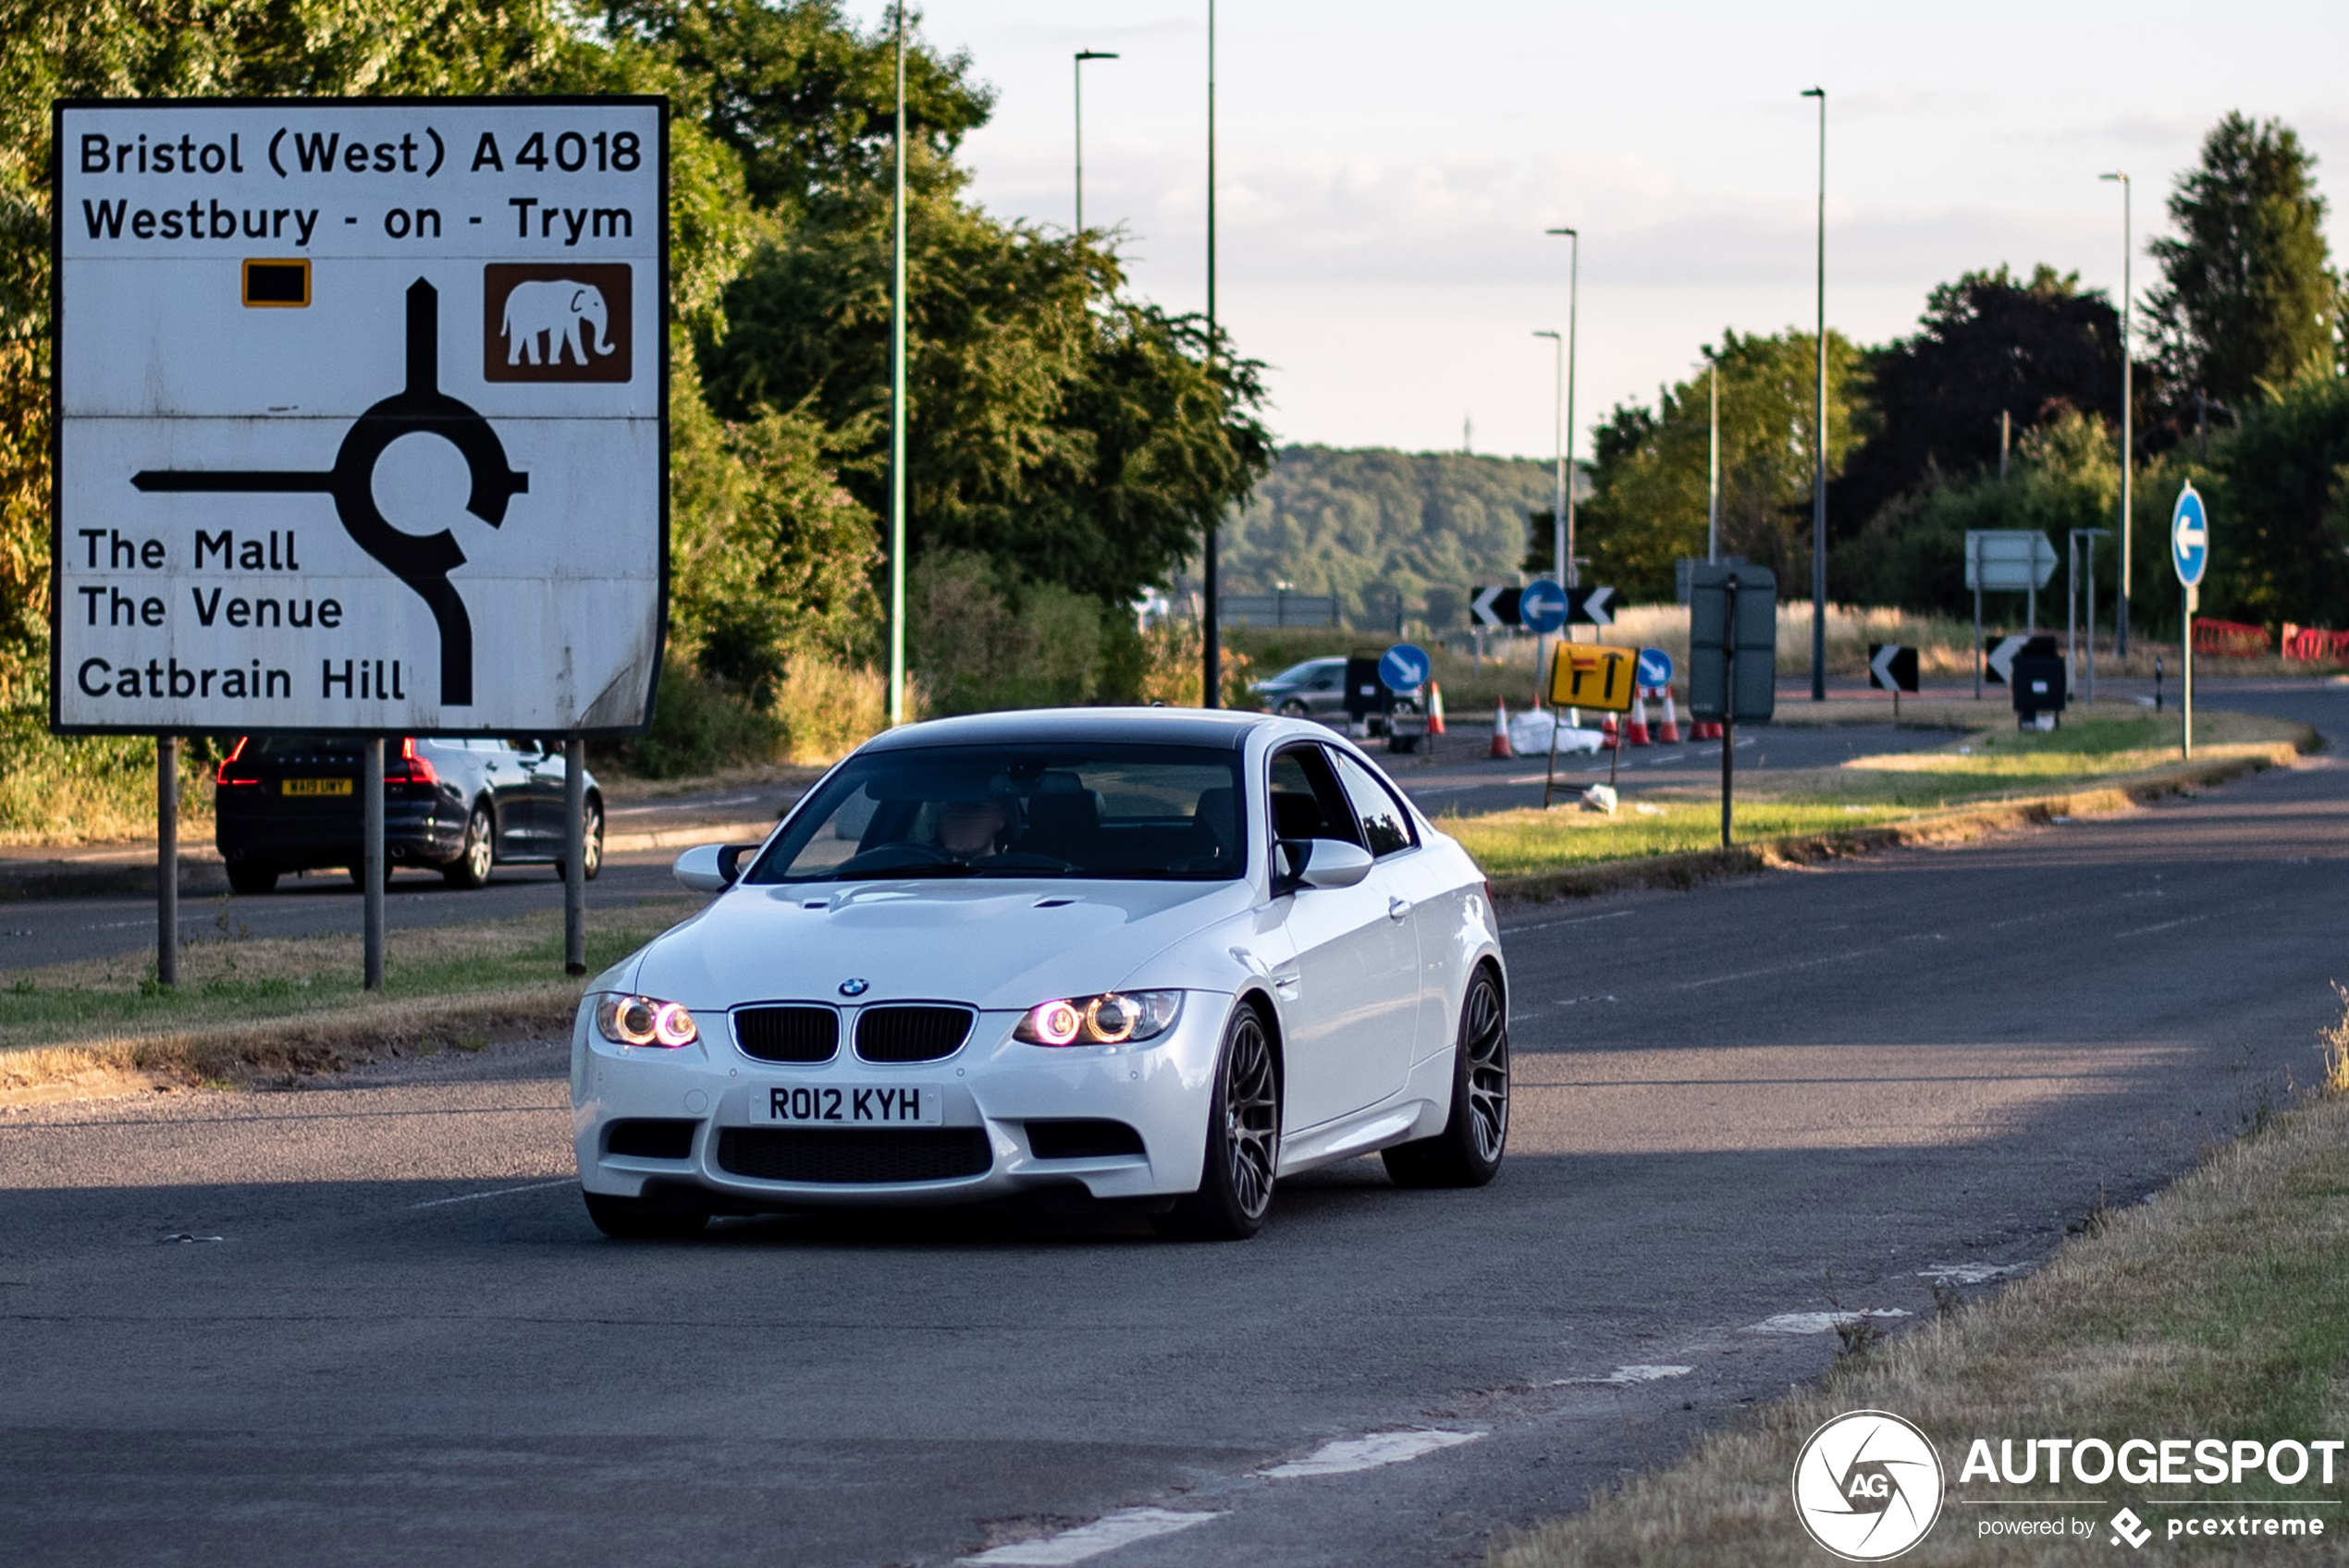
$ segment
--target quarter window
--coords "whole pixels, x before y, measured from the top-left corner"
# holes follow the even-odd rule
[[[1383,783],[1353,758],[1339,753],[1335,757],[1337,774],[1360,828],[1361,839],[1374,857],[1382,857],[1415,847],[1416,840],[1408,814]]]

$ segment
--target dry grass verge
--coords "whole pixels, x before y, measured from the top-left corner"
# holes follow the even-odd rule
[[[0,986],[0,1104],[54,1097],[75,1084],[93,1094],[154,1083],[278,1083],[382,1058],[480,1048],[492,1037],[564,1032],[580,994],[580,983],[561,976],[561,912],[393,932],[387,940],[387,989],[372,995],[360,988],[360,942],[355,936],[252,939],[235,926],[233,905],[223,900],[217,937],[183,947],[178,987],[157,986],[149,959],[119,956],[11,972]],[[591,911],[587,956],[591,972],[609,964],[705,901],[677,895]]]
[[[2164,1538],[2171,1517],[2210,1517],[2213,1510],[2162,1507],[2165,1499],[2339,1501],[2341,1486],[2281,1488],[2256,1472],[2239,1486],[2006,1486],[1958,1480],[1974,1439],[2100,1438],[2116,1448],[2128,1438],[2332,1439],[2349,1432],[2349,1318],[2340,1302],[2349,1273],[2349,1098],[2329,1094],[2265,1121],[2264,1130],[2214,1151],[2200,1168],[2141,1207],[2099,1210],[2042,1270],[1993,1297],[1839,1364],[1818,1386],[1765,1407],[1702,1442],[1681,1464],[1596,1499],[1586,1512],[1495,1545],[1491,1568],[1694,1568],[1698,1564],[1810,1565],[1828,1561],[1799,1527],[1789,1493],[1793,1462],[1806,1437],[1826,1420],[1852,1409],[1884,1409],[1916,1422],[1935,1442],[1948,1476],[1942,1516],[1903,1565],[2027,1559],[2032,1564],[2113,1562],[2106,1528],[2086,1538],[1981,1541],[1979,1521],[2024,1512],[1963,1504],[1965,1497],[2091,1499],[2068,1513],[2105,1520],[2125,1504]],[[2349,1518],[2324,1507],[2321,1540],[2191,1539],[2195,1562],[2339,1561],[2349,1552]]]

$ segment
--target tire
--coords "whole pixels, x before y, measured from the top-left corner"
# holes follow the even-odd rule
[[[240,895],[260,895],[273,891],[281,875],[274,866],[249,861],[231,861],[227,864],[227,877],[233,891]]]
[[[599,802],[592,799],[585,802],[583,838],[584,879],[592,883],[599,874],[603,851],[604,826],[603,814]],[[559,855],[554,863],[558,881],[568,879],[567,859]]]
[[[458,858],[442,868],[442,875],[448,885],[463,889],[476,889],[487,884],[495,857],[495,826],[487,802],[476,802],[469,815]]]
[[[1226,1025],[1210,1106],[1201,1181],[1198,1191],[1178,1199],[1170,1212],[1152,1218],[1153,1227],[1162,1235],[1183,1240],[1228,1241],[1248,1239],[1261,1228],[1270,1207],[1278,1165],[1280,1092],[1271,1037],[1263,1017],[1253,1005],[1242,1004]]]
[[[586,1192],[583,1194],[590,1219],[606,1236],[620,1240],[685,1240],[701,1233],[710,1218],[708,1210],[666,1205],[639,1198],[630,1198]]]
[[[1384,1149],[1381,1156],[1392,1181],[1408,1188],[1467,1187],[1486,1185],[1498,1171],[1506,1148],[1510,1083],[1506,1009],[1497,977],[1490,967],[1479,966],[1464,998],[1454,1062],[1452,1093],[1446,1127],[1436,1135]]]
[[[1309,717],[1310,711],[1307,704],[1300,700],[1293,698],[1283,703],[1278,709],[1280,716],[1294,718],[1301,718]]]

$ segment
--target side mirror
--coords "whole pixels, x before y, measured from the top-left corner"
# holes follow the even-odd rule
[[[683,851],[672,864],[672,876],[682,885],[695,892],[719,893],[736,882],[741,875],[741,857],[758,849],[756,844],[698,845]]]
[[[1355,886],[1363,880],[1374,864],[1373,857],[1358,845],[1333,839],[1289,839],[1277,841],[1276,851],[1284,865],[1275,877],[1274,896],[1302,889],[1333,889]]]

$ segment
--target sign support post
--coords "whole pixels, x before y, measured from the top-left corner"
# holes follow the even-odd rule
[[[165,986],[178,984],[178,737],[169,734],[157,734],[157,982]]]
[[[1972,560],[1974,585],[1974,699],[1979,702],[1983,696],[1983,680],[1982,677],[1984,647],[1982,592],[1980,563],[1980,543],[1978,537],[1970,534],[1968,541]]]
[[[1721,809],[1721,847],[1725,851],[1732,847],[1733,825],[1733,763],[1735,743],[1737,624],[1736,608],[1740,580],[1733,571],[1726,581],[1724,597],[1724,643],[1726,673],[1724,692]]]
[[[363,899],[363,988],[376,992],[384,988],[385,777],[386,747],[382,735],[371,735],[363,741],[362,760],[363,830],[362,884]]]
[[[2184,588],[2184,604],[2183,631],[2183,650],[2182,757],[2186,760],[2191,760],[2193,741],[2194,668],[2193,623],[2198,606],[2198,586],[2189,585]]]
[[[585,802],[585,742],[576,733],[565,739],[564,836],[564,885],[565,972],[570,976],[583,976],[586,974],[584,940],[585,895],[584,824]]]

